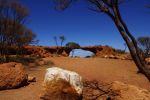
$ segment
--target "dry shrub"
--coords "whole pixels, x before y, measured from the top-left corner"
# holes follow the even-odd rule
[[[115,91],[111,90],[111,82],[110,84],[102,83],[101,81],[101,83],[95,80],[90,81],[86,80],[82,83],[84,83],[83,94],[83,100],[116,100],[115,97],[118,96],[118,91]]]

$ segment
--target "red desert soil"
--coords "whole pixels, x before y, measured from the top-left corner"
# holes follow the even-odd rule
[[[127,60],[108,59],[98,58],[77,58],[59,57],[53,57],[49,58],[45,58],[45,59],[49,59],[56,64],[54,65],[57,66],[70,70],[78,72],[84,79],[95,80],[93,79],[103,82],[105,82],[120,81],[125,83],[134,85],[150,90],[150,83],[144,76],[140,74],[136,74],[137,70],[137,69],[133,61]],[[34,76],[37,78],[37,82],[31,84],[25,87],[19,88],[20,89],[8,90],[0,91],[0,100],[39,100],[39,98],[42,88],[42,83],[44,78],[45,70],[45,69],[49,67],[43,66],[38,66],[40,67],[34,66],[36,67],[31,67],[27,68],[27,73],[28,71],[29,75]]]

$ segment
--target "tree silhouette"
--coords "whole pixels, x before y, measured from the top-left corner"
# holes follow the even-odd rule
[[[143,54],[142,55],[145,60],[148,56],[149,58],[150,52],[150,37],[138,37],[138,39],[137,39],[139,46],[140,44],[140,49],[141,49]]]
[[[56,45],[58,48],[58,44],[57,37],[55,36],[53,37]]]
[[[66,49],[70,51],[69,52],[71,51],[72,53],[71,57],[73,57],[74,53],[74,50],[72,49],[79,49],[80,47],[81,46],[77,43],[73,42],[68,42],[66,45]]]
[[[60,50],[59,43],[58,45],[58,40],[59,38],[60,42],[61,49],[65,40],[66,40],[65,36],[57,36],[59,37],[55,36],[53,37],[56,45],[56,53],[57,55]]]
[[[63,44],[66,39],[65,36],[60,36],[59,38],[61,43],[60,44],[61,48]]]
[[[58,54],[59,48],[58,43],[57,36],[55,36],[53,37],[56,45],[56,56]]]
[[[30,30],[26,28],[24,24],[26,19],[29,15],[28,10],[23,6],[16,1],[14,0],[0,0],[0,55],[5,57],[6,54],[7,56],[10,47],[14,46],[19,47],[23,47],[23,45],[29,44],[34,41],[35,35],[31,30]]]
[[[81,46],[77,43],[73,42],[68,42],[66,45],[66,47],[72,50],[73,49],[79,49],[80,47]]]
[[[124,45],[125,49],[124,47],[124,53],[126,53],[127,45],[125,42]]]
[[[131,55],[136,65],[139,70],[138,72],[143,73],[148,79],[150,82],[150,70],[146,64],[146,62],[142,57],[140,54],[140,51],[138,46],[137,43],[136,39],[134,37],[130,32],[127,26],[122,18],[121,14],[120,13],[119,4],[125,0],[88,0],[86,1],[90,2],[88,3],[94,7],[90,8],[92,10],[97,12],[101,12],[105,14],[109,17],[111,18],[118,30],[128,47]],[[56,8],[58,8],[62,10],[63,10],[69,7],[69,5],[75,0],[55,0],[55,2],[57,2]]]

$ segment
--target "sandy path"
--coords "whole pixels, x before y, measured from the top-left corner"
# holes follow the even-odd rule
[[[57,65],[63,68],[75,71],[79,73],[83,78],[90,79],[94,79],[105,82],[120,81],[124,82],[125,83],[132,84],[140,87],[145,88],[150,90],[150,84],[148,80],[141,74],[136,74],[137,70],[137,69],[133,61],[125,60],[110,59],[96,58],[62,58],[58,57],[60,58],[48,58],[52,61]]]
[[[85,58],[87,59],[80,58],[76,58],[58,57],[54,57],[52,58],[44,58],[46,59],[50,59],[53,63],[54,61],[55,65],[60,67],[78,72],[83,78],[92,80],[94,79],[105,82],[109,82],[116,81],[116,80],[121,81],[125,83],[132,84],[150,90],[150,84],[148,80],[142,75],[140,74],[136,74],[137,70],[136,66],[135,65],[132,61],[124,60],[119,60],[96,58]],[[44,66],[42,67],[37,67],[37,66],[33,68],[28,68],[27,72],[31,75],[36,76],[37,80],[37,82],[31,84],[25,87],[19,88],[20,89],[8,90],[0,91],[0,100],[39,100],[39,96],[41,92],[42,88],[42,84],[45,72],[45,69],[48,68]]]

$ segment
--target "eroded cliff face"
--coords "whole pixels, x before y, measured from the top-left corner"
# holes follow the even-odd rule
[[[96,56],[100,56],[101,57],[105,55],[112,55],[116,54],[115,51],[116,50],[111,47],[107,46],[88,46],[86,47],[81,47],[82,49],[87,50],[94,52]]]
[[[63,47],[44,47],[40,46],[42,47],[38,46],[27,46],[25,47],[24,47],[26,51],[26,54],[33,55],[37,55],[42,57],[46,57],[53,56],[56,54],[59,56],[68,56],[70,51],[72,50],[68,49],[67,49]],[[81,47],[81,49],[90,51],[94,53],[95,53],[96,56],[103,57],[105,55],[114,55],[116,54],[115,49],[112,48],[108,46],[88,46],[84,47]]]

